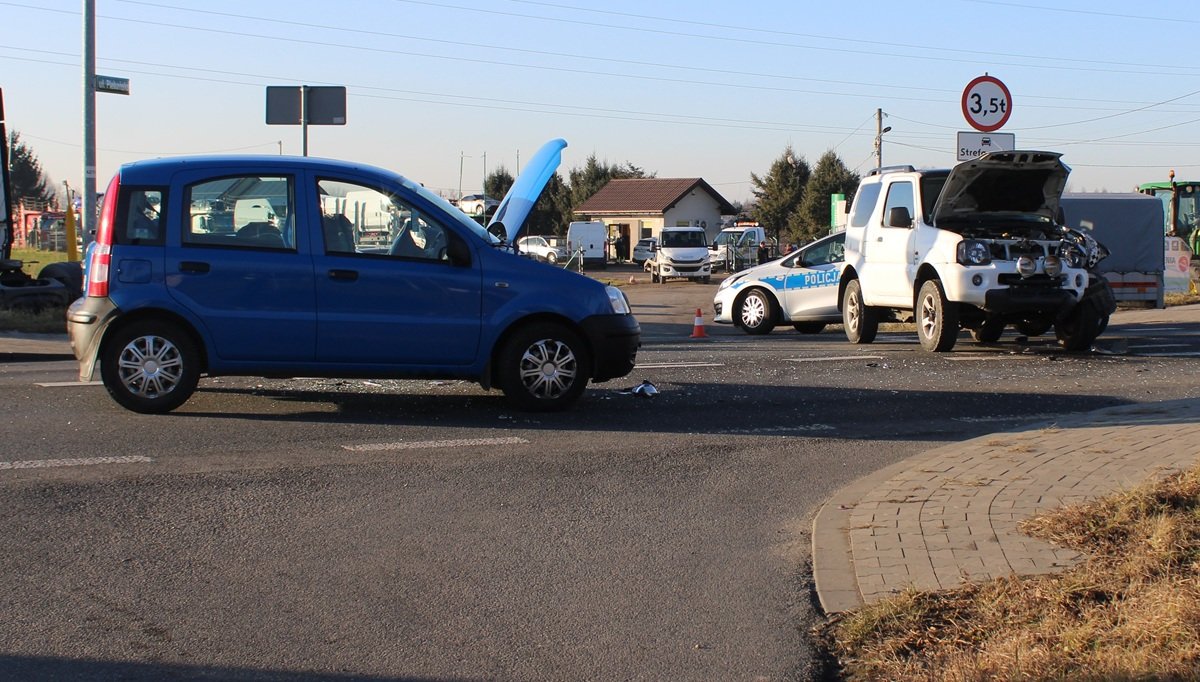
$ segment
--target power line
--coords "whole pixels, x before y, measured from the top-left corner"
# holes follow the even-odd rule
[[[476,108],[497,108],[498,104],[510,105],[507,110],[576,115],[650,122],[700,124],[724,127],[818,133],[841,133],[849,129],[843,127],[814,125],[798,125],[792,122],[783,122],[725,118],[621,109],[611,110],[575,105],[490,98],[478,98],[459,94],[415,91],[362,84],[343,84],[358,90],[414,95],[418,97],[402,97],[366,94],[356,91],[352,96]],[[185,71],[248,78],[266,82],[293,80],[287,77],[178,66],[169,64],[110,58],[104,62],[160,67]],[[191,76],[126,68],[130,73],[238,85],[257,86],[261,83],[206,77]],[[0,55],[0,59],[7,59],[74,67],[74,64]],[[45,50],[26,50],[62,56],[75,56],[70,54]],[[442,102],[430,97],[440,97],[471,101],[461,102]]]
[[[832,47],[818,47],[788,43],[740,38],[724,35],[705,35],[660,29],[626,26],[579,20],[523,14],[475,7],[467,7],[424,0],[391,0],[397,2],[465,11],[475,14],[485,13],[493,15],[637,32],[688,38],[698,38],[736,43],[871,56],[908,59],[925,61],[973,64],[989,67],[1004,66],[1057,70],[1072,70],[1092,72],[1152,75],[1161,75],[1162,69],[1180,69],[1184,68],[1168,65],[1147,65],[1155,71],[1142,71],[1080,67],[1067,69],[1056,64],[1062,61],[1081,61],[1085,63],[1096,63],[1091,60],[1082,60],[1045,56],[1032,56],[1028,58],[1038,60],[1033,63],[1017,63],[944,58],[917,54],[898,54],[894,52],[884,52]],[[911,47],[927,53],[930,46],[923,45]],[[1186,75],[1187,71],[1180,71],[1177,75]]]
[[[1137,20],[1157,22],[1166,22],[1175,24],[1182,23],[1200,23],[1200,20],[1196,20],[1177,17],[1158,17],[1139,14],[1126,14],[1067,8],[1060,8],[1041,5],[1036,5],[996,0],[961,0],[967,2],[974,2],[978,4],[985,4],[1043,11],[1097,16],[1127,20]]]
[[[345,84],[353,90],[352,96],[391,101],[401,101],[436,105],[561,115],[609,120],[674,124],[775,132],[820,133],[838,133],[850,130],[838,146],[861,130],[862,125],[854,129],[833,126],[799,125],[795,123],[724,118],[629,110],[611,110],[573,105],[515,100],[483,99],[458,94],[414,91],[362,84]],[[260,86],[262,82],[275,82],[293,79],[281,76],[226,71],[122,59],[104,59],[105,62],[159,67],[189,72],[249,78],[260,82],[177,74],[126,68],[130,73],[168,78],[243,86]],[[904,132],[889,136],[889,142],[916,138],[939,139],[936,134]],[[0,55],[0,59],[25,61],[71,67],[75,64],[22,57],[11,57]],[[912,123],[942,128],[954,128],[907,119],[889,112],[889,116]],[[31,49],[25,51],[71,57],[78,56],[69,53]],[[126,153],[164,154],[169,152],[140,152],[106,149]],[[1084,140],[1057,144],[1082,144],[1090,141]],[[461,100],[448,102],[435,99],[440,97]],[[368,94],[360,91],[372,91],[391,94]],[[920,149],[929,149],[918,145],[905,145]],[[1171,143],[1175,146],[1191,145],[1184,143]],[[1146,146],[1164,144],[1146,142]]]
[[[274,146],[278,145],[278,141],[272,139],[271,141],[236,147],[217,149],[213,149],[164,152],[160,150],[153,151],[137,150],[128,150],[108,148],[103,148],[99,151],[117,153],[143,155],[147,156],[162,155],[205,154],[212,154],[227,153],[247,150],[270,145]],[[81,147],[81,143],[72,143],[31,134],[21,131],[21,136],[45,142],[72,147]]]
[[[892,48],[898,47],[907,49],[928,50],[993,57],[997,56],[1013,58],[1032,59],[1047,59],[1045,55],[1030,55],[1024,54],[936,47],[926,44],[909,44],[859,39],[843,36],[830,36],[724,23],[701,22],[680,17],[664,17],[565,5],[535,0],[508,0],[514,3],[548,7],[573,11],[666,22],[726,30],[735,30],[793,37],[836,41],[842,43],[854,43]],[[1170,64],[1154,64],[1110,61],[1054,56],[1057,61],[1077,62],[1087,64],[1104,64],[1162,69],[1181,69],[1186,68]]]
[[[528,64],[367,47],[332,42],[244,33],[225,29],[216,29],[105,15],[104,19],[161,26],[242,37],[265,38],[280,41],[355,50],[365,50],[402,55],[518,68],[546,70],[577,74],[636,79],[692,85],[702,85],[809,95],[880,98],[877,88],[900,88],[906,91],[920,90],[948,95],[957,94],[954,90],[924,87],[801,77],[788,75],[690,67],[686,66],[606,57],[598,57],[433,39],[425,37],[355,28],[349,29],[275,18],[196,9],[139,0],[119,0],[125,3],[224,17],[318,29],[351,32],[357,35],[372,35],[408,41],[414,40],[463,47],[480,48],[544,56],[688,71],[701,71],[741,77],[756,77],[873,88],[877,91],[868,94],[776,87],[738,83],[696,80]],[[1027,105],[1042,108],[1062,108],[1068,106],[1074,110],[1080,109],[1079,101],[1096,101],[1112,105],[1113,100],[1091,100],[1074,98],[1069,105]],[[927,97],[888,96],[890,101],[912,101],[929,102]],[[43,8],[12,2],[0,2],[0,4],[63,13],[69,12]],[[1062,98],[1025,94],[1023,98],[1058,100]],[[395,0],[407,3],[414,0]]]

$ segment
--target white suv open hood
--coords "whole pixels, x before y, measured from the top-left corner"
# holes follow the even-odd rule
[[[978,219],[980,214],[997,213],[1036,215],[1052,221],[1056,220],[1062,195],[1070,169],[1060,161],[1060,153],[1040,151],[1002,151],[985,153],[977,159],[959,164],[951,170],[933,212],[934,225],[959,219]]]
[[[561,151],[568,146],[566,141],[557,137],[544,144],[534,155],[501,202],[487,226],[489,233],[498,234],[493,227],[498,224],[504,228],[504,240],[511,244],[518,238],[528,216],[549,179],[561,162]]]

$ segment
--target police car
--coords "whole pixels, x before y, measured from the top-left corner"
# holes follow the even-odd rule
[[[779,324],[790,324],[801,333],[818,333],[828,324],[842,322],[842,316],[838,309],[839,280],[844,267],[845,232],[820,239],[778,260],[768,262],[732,275],[722,282],[714,299],[715,322],[736,325],[749,334],[768,334]]]

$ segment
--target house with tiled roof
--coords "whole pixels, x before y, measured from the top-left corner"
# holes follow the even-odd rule
[[[721,216],[735,214],[735,208],[702,178],[634,178],[612,180],[574,210],[578,220],[602,221],[608,228],[610,238],[624,237],[625,253],[617,254],[620,259],[629,259],[628,251],[637,240],[657,236],[664,226],[684,226],[697,225],[705,228],[710,241],[718,234],[721,224]]]

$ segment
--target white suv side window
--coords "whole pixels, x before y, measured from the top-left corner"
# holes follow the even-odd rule
[[[884,226],[889,226],[889,216],[893,208],[907,208],[910,218],[915,218],[915,199],[912,182],[893,182],[888,189],[883,215]]]
[[[861,185],[853,202],[853,211],[849,221],[849,227],[865,227],[869,221],[878,201],[882,185],[879,182]]]

